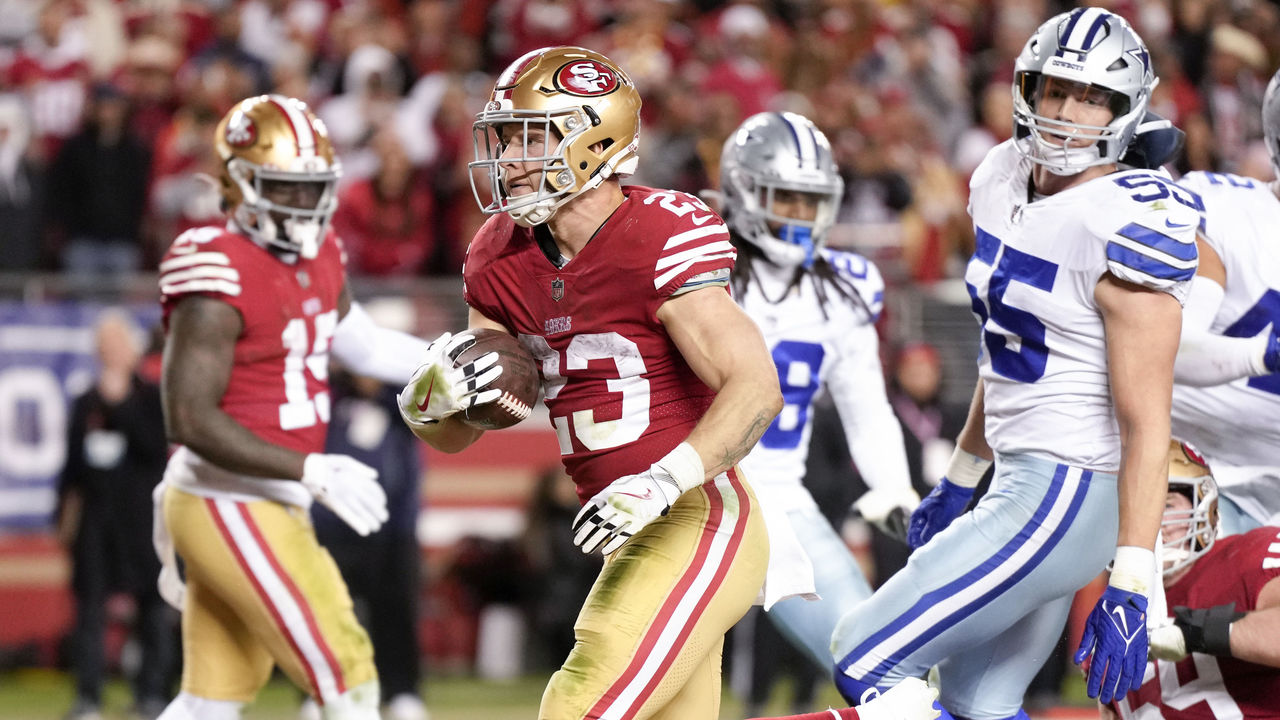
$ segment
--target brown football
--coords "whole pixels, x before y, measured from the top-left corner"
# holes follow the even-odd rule
[[[462,413],[463,422],[479,429],[490,430],[506,428],[515,425],[529,416],[538,396],[540,380],[535,359],[513,336],[503,331],[482,328],[468,331],[476,338],[476,343],[459,354],[454,363],[456,367],[477,359],[490,352],[497,352],[503,371],[489,387],[502,390],[502,395],[495,401],[476,406]]]

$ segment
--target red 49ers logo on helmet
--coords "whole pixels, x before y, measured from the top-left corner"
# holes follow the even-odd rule
[[[614,91],[618,86],[619,81],[615,70],[597,61],[590,59],[581,59],[565,64],[555,73],[554,80],[557,89],[570,94],[587,97],[604,95]]]
[[[226,142],[233,147],[240,148],[248,147],[254,144],[258,136],[256,125],[248,115],[242,112],[237,112],[230,118],[225,133]]]
[[[1201,454],[1193,446],[1186,442],[1181,442],[1181,448],[1188,459],[1194,463],[1203,467],[1208,467],[1207,462]]]

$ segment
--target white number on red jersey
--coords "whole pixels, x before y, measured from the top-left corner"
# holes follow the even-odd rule
[[[305,372],[309,372],[317,381],[326,381],[328,376],[328,351],[337,323],[337,309],[318,314],[314,319],[314,341],[309,343],[307,321],[302,318],[290,319],[280,337],[289,354],[285,359],[283,376],[286,401],[279,406],[279,421],[282,429],[291,430],[314,426],[317,421],[328,422],[330,410],[330,399],[327,391],[322,391],[313,396],[308,395]]]
[[[1150,691],[1149,684],[1155,680],[1158,672],[1158,685],[1161,704],[1175,710],[1185,710],[1201,702],[1205,703],[1216,720],[1240,720],[1244,715],[1225,687],[1216,657],[1194,652],[1191,656],[1197,675],[1181,685],[1178,676],[1177,663],[1160,661],[1147,664],[1143,685],[1136,693],[1140,706],[1131,709],[1129,699],[1135,697],[1135,692],[1117,702],[1121,717],[1125,720],[1159,720],[1163,717],[1159,706],[1147,698]]]
[[[541,363],[545,382],[544,392],[547,400],[554,400],[575,370],[585,370],[591,360],[614,360],[618,376],[607,380],[608,391],[622,394],[620,419],[597,422],[592,409],[574,411],[571,416],[552,416],[562,456],[574,453],[570,434],[588,449],[595,451],[618,447],[639,439],[649,425],[650,396],[649,383],[643,376],[647,369],[638,347],[634,342],[615,332],[577,335],[570,342],[563,355],[549,345],[542,336],[520,335],[521,340]]]

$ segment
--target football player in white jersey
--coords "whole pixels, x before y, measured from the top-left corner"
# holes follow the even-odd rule
[[[871,490],[859,502],[872,521],[897,515],[900,529],[919,500],[911,485],[901,430],[885,394],[875,322],[882,308],[884,284],[877,267],[860,255],[824,247],[844,190],[827,138],[808,119],[798,114],[765,112],[750,117],[727,139],[720,159],[721,209],[739,256],[731,279],[735,298],[761,329],[778,370],[785,406],[742,464],[764,505],[782,512],[812,563],[819,602],[794,597],[769,607],[768,616],[790,641],[826,672],[832,663],[831,636],[838,618],[872,593],[856,560],[803,485],[812,426],[813,401],[819,392],[830,392],[841,418],[852,456]]]
[[[907,538],[918,547],[905,568],[839,622],[834,640],[837,685],[848,701],[859,703],[901,680],[938,667],[942,707],[953,717],[981,720],[1028,717],[1021,707],[1026,687],[1059,638],[1074,594],[1114,560],[1110,582],[1088,619],[1076,662],[1089,658],[1087,693],[1106,702],[1140,684],[1147,653],[1145,614],[1164,499],[1173,368],[1181,321],[1181,305],[1197,265],[1195,199],[1163,173],[1122,163],[1144,119],[1155,79],[1145,45],[1122,17],[1091,6],[1055,16],[1036,30],[1015,62],[1015,137],[993,148],[972,176],[969,208],[976,230],[976,250],[965,274],[974,312],[981,324],[980,379],[947,476],[913,513]],[[992,488],[969,513],[961,514],[979,477],[994,458]]]
[[[1200,263],[1184,315],[1182,338],[1176,366],[1173,411],[1173,433],[1193,443],[1212,462],[1221,491],[1222,532],[1229,535],[1280,522],[1280,373],[1280,248],[1275,235],[1280,223],[1280,179],[1272,183],[1226,174],[1193,171],[1179,181],[1200,196],[1204,206],[1199,245]],[[1272,79],[1264,96],[1263,115],[1265,139],[1276,175],[1280,178],[1280,71]]]

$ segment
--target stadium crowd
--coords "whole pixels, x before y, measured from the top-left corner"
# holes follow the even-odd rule
[[[848,188],[832,244],[856,247],[882,263],[891,285],[959,276],[973,242],[965,211],[967,177],[988,149],[1009,135],[1011,62],[1035,25],[1070,4],[1043,0],[967,0],[945,3],[858,0],[694,1],[686,0],[47,0],[0,3],[0,233],[2,270],[130,271],[152,269],[176,234],[218,215],[209,144],[215,121],[241,97],[271,91],[306,99],[329,126],[345,169],[336,226],[348,245],[354,276],[457,275],[466,243],[483,219],[470,199],[471,122],[498,70],[529,49],[566,42],[598,49],[631,70],[644,99],[644,150],[633,182],[694,192],[714,186],[722,139],[745,118],[764,109],[792,110],[812,118],[831,139]],[[1280,9],[1263,0],[1121,0],[1099,3],[1127,17],[1147,41],[1159,78],[1151,108],[1187,131],[1187,147],[1177,167],[1269,176],[1258,116],[1263,88],[1280,55]]]

